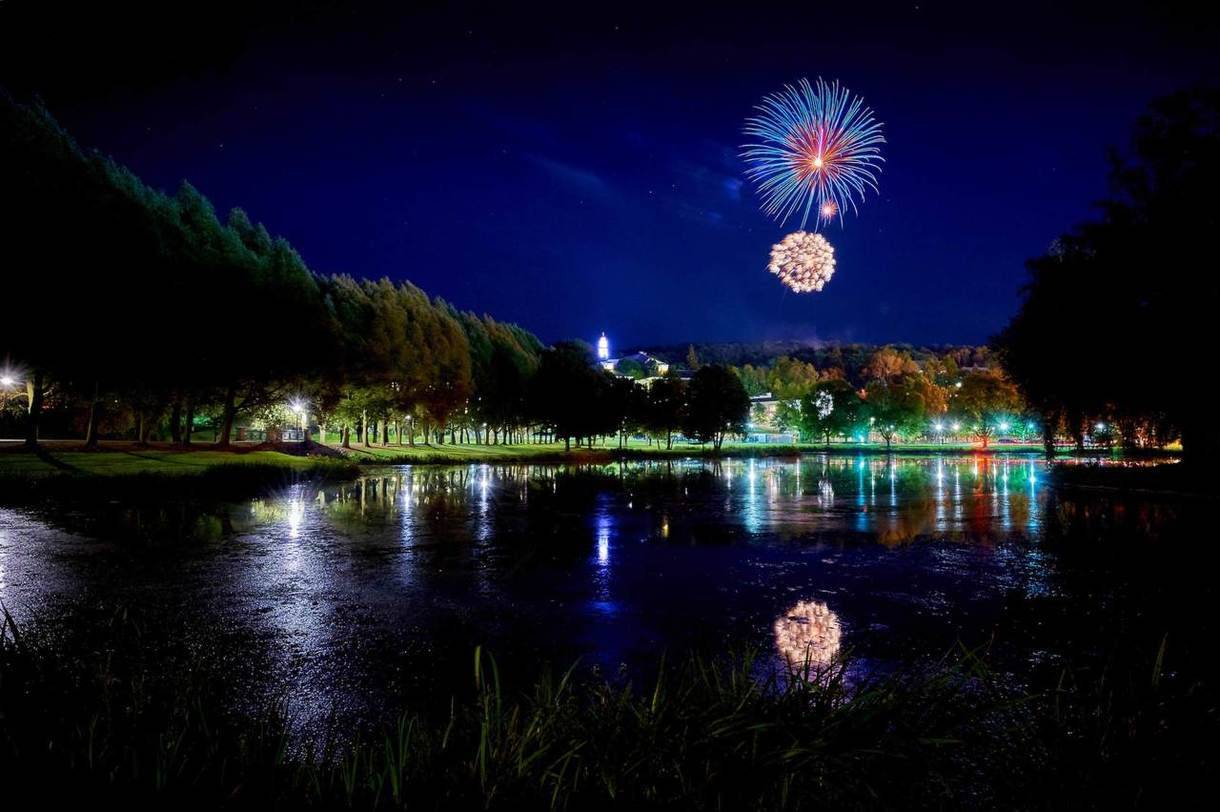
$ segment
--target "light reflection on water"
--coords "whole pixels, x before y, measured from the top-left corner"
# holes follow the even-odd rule
[[[618,610],[612,587],[623,514],[644,516],[642,540],[697,542],[713,522],[715,536],[736,527],[745,539],[761,536],[789,538],[853,530],[867,539],[892,547],[932,538],[992,544],[1009,537],[1036,534],[1041,520],[1038,493],[1043,464],[1031,457],[846,458],[817,455],[799,461],[776,459],[623,463],[591,467],[486,464],[452,468],[406,467],[374,471],[355,483],[331,486],[309,494],[297,491],[251,505],[256,525],[274,520],[278,509],[285,538],[276,555],[283,576],[290,577],[311,566],[295,542],[303,533],[318,532],[320,523],[347,533],[368,532],[369,526],[397,528],[397,537],[405,548],[432,545],[445,538],[487,544],[496,541],[496,528],[529,507],[530,499],[563,502],[564,491],[586,486],[588,477],[614,484],[613,488],[599,487],[591,504],[590,610],[610,616]],[[796,664],[808,654],[814,664],[823,664],[839,652],[844,626],[827,601],[811,594],[779,610],[771,628],[779,655]],[[297,635],[317,621],[311,606],[295,618],[289,613],[279,629]],[[656,478],[675,481],[669,492],[653,493]],[[1047,593],[1035,566],[1030,590]],[[690,505],[715,504],[710,516]],[[277,579],[262,574],[263,584],[274,585]]]
[[[786,662],[788,667],[799,672],[804,672],[807,667],[815,669],[829,665],[840,655],[842,630],[840,620],[824,601],[800,601],[777,618],[774,624],[774,636],[777,650]]]
[[[684,647],[740,641],[774,650],[776,662],[824,664],[843,650],[880,660],[916,648],[939,654],[958,637],[983,638],[1011,596],[1055,596],[1057,558],[1043,549],[1047,508],[1044,463],[1030,456],[840,457],[814,454],[795,459],[633,461],[595,466],[493,464],[375,468],[353,483],[298,485],[267,498],[213,508],[221,533],[213,546],[192,549],[192,567],[177,567],[170,552],[159,568],[137,571],[138,557],[117,557],[112,569],[74,589],[88,595],[122,582],[127,595],[171,588],[184,604],[201,603],[200,615],[222,614],[228,627],[252,638],[251,677],[288,691],[305,726],[333,712],[371,706],[389,681],[443,667],[479,644],[531,664],[580,656],[609,667]],[[0,600],[20,608],[47,599],[41,572],[89,570],[87,552],[65,560],[54,555],[65,534],[26,516],[0,514]]]

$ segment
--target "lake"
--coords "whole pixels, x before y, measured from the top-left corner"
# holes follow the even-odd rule
[[[141,504],[141,500],[0,510],[0,598],[20,624],[66,646],[133,647],[153,670],[183,665],[208,669],[229,688],[234,706],[252,710],[282,698],[300,731],[355,730],[401,704],[449,694],[470,682],[472,652],[478,644],[495,654],[504,671],[532,679],[545,662],[623,680],[648,676],[663,653],[756,651],[767,666],[845,656],[861,674],[931,660],[962,646],[978,649],[1014,680],[1034,679],[1126,646],[1154,651],[1167,636],[1179,663],[1207,662],[1215,623],[1210,503],[1055,491],[1044,462],[1029,456],[807,456],[792,458],[626,462],[603,466],[535,465],[404,466],[367,469],[357,482],[294,487],[243,503]]]

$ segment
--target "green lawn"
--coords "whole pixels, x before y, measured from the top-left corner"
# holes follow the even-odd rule
[[[109,477],[142,474],[171,475],[188,475],[199,474],[221,465],[246,465],[275,466],[303,472],[318,466],[319,458],[302,457],[271,451],[172,450],[160,449],[135,450],[128,448],[104,448],[100,451],[60,450],[51,445],[38,454],[16,449],[0,450],[0,477],[33,478],[51,475],[65,475]]]
[[[342,449],[336,444],[329,445],[351,459],[365,464],[390,463],[451,463],[511,461],[574,460],[609,460],[618,456],[672,458],[714,455],[712,446],[676,442],[672,449],[638,440],[630,440],[624,449],[620,449],[616,441],[610,440],[591,449],[573,446],[570,452],[565,452],[563,443],[539,445],[533,444],[492,445],[455,444],[375,445],[368,447],[353,441],[351,449]],[[725,442],[720,455],[737,456],[780,456],[804,453],[825,452],[825,444],[788,445],[733,442]],[[981,446],[967,443],[957,444],[894,444],[892,453],[975,453],[981,451]],[[830,451],[837,454],[886,453],[885,444],[832,443]],[[988,450],[996,452],[1042,454],[1041,445],[994,445]]]
[[[50,442],[37,455],[17,447],[0,447],[0,479],[34,479],[46,476],[107,477],[149,474],[164,476],[200,474],[223,465],[255,465],[305,473],[335,466],[335,461],[326,456],[300,456],[273,451],[236,448],[230,451],[213,450],[203,445],[189,451],[161,446],[142,450],[127,443],[104,444],[101,451],[82,451],[79,446]],[[590,449],[573,446],[570,452],[565,452],[563,443],[496,445],[455,444],[366,446],[354,442],[350,451],[329,443],[330,457],[337,453],[354,462],[368,464],[563,461],[608,461],[621,455],[636,458],[682,458],[714,455],[711,445],[676,443],[672,449],[632,439],[622,451],[613,440]],[[825,451],[823,444],[784,445],[726,442],[720,454],[727,456],[781,456]],[[975,444],[894,444],[893,453],[973,453],[982,450]],[[832,443],[831,454],[886,453],[884,444]],[[1039,445],[992,445],[991,451],[1013,453],[1042,453]]]

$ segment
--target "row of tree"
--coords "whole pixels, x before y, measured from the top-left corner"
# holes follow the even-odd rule
[[[772,413],[757,405],[754,423],[784,431],[797,431],[805,440],[859,439],[878,436],[890,445],[895,439],[943,439],[949,436],[970,436],[987,445],[993,436],[1011,429],[1012,434],[1024,437],[1033,423],[1017,390],[997,366],[961,367],[956,353],[936,354],[926,352],[918,362],[909,350],[888,346],[874,349],[867,359],[860,362],[851,381],[842,367],[817,370],[812,363],[789,356],[781,356],[768,365],[746,365],[734,370],[750,394],[768,393],[778,400]],[[970,360],[990,360],[983,353]]]
[[[37,441],[46,407],[86,403],[85,442],[95,445],[104,425],[128,420],[140,442],[158,433],[185,443],[202,419],[215,425],[220,445],[229,444],[237,424],[272,420],[294,399],[308,404],[310,412],[367,438],[373,423],[384,436],[386,422],[410,416],[423,433],[438,434],[456,415],[497,435],[523,419],[524,383],[538,365],[542,346],[534,336],[515,326],[457,310],[409,284],[313,274],[288,242],[274,237],[236,208],[222,222],[207,199],[185,182],[173,197],[157,192],[110,159],[81,150],[41,107],[0,97],[0,218],[7,269],[0,346],[8,406],[22,402],[28,441]]]
[[[188,445],[198,425],[214,426],[218,445],[228,446],[241,426],[319,425],[349,444],[467,441],[494,443],[525,440],[591,443],[598,437],[648,432],[671,442],[677,432],[719,446],[727,434],[743,430],[750,402],[737,377],[719,365],[703,368],[688,382],[674,377],[647,389],[600,369],[582,343],[562,343],[549,349],[522,328],[456,309],[407,283],[313,274],[290,245],[235,208],[222,222],[205,196],[185,182],[173,197],[152,189],[110,159],[81,150],[42,108],[1,97],[0,107],[0,204],[9,277],[0,338],[4,403],[9,414],[22,413],[28,443],[36,444],[48,417],[82,414],[85,443],[95,446],[104,432],[147,442],[155,436]]]
[[[1057,239],[1046,254],[1028,262],[1030,275],[1020,310],[996,342],[1003,364],[1048,426],[1060,426],[1079,440],[1088,425],[1115,426],[1124,445],[1160,446],[1180,437],[1186,459],[1200,459],[1220,448],[1220,423],[1211,412],[1210,369],[1202,354],[1211,337],[1207,332],[1220,304],[1220,285],[1214,272],[1212,239],[1217,232],[1216,188],[1220,178],[1220,90],[1213,88],[1180,93],[1157,101],[1137,123],[1129,150],[1112,155],[1109,197],[1101,203],[1099,216]]]
[[[733,348],[687,348],[685,369],[644,388],[596,368],[583,344],[546,347],[524,329],[456,309],[407,283],[313,274],[293,248],[236,208],[221,221],[206,198],[185,182],[172,197],[152,189],[114,161],[81,150],[39,105],[22,105],[0,94],[0,221],[6,270],[0,334],[0,418],[20,412],[31,444],[44,428],[66,434],[65,416],[81,415],[79,429],[91,445],[106,431],[146,442],[157,436],[188,444],[197,425],[210,424],[224,446],[240,425],[278,425],[292,419],[290,403],[300,402],[311,419],[350,442],[576,440],[644,432],[671,444],[676,433],[718,445],[749,420],[749,396],[769,392],[781,401],[769,424],[825,440],[875,434],[886,440],[930,434],[937,424],[960,425],[986,443],[1005,421],[1038,426],[1048,447],[1064,434],[1083,447],[1086,437],[1116,430],[1125,446],[1162,445],[1180,437],[1192,457],[1220,443],[1216,422],[1192,385],[1202,369],[1193,362],[1209,315],[1220,302],[1216,277],[1199,265],[1217,217],[1210,199],[1220,168],[1220,94],[1201,90],[1164,99],[1139,123],[1130,155],[1114,160],[1113,193],[1097,219],[1060,238],[1046,256],[1033,260],[1022,309],[995,343],[996,359],[986,348],[800,347],[765,364],[758,347],[740,367],[700,364],[701,351],[728,358]]]

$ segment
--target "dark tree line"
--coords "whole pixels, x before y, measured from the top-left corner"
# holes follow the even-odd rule
[[[80,149],[43,108],[0,97],[0,215],[6,271],[0,353],[6,379],[20,379],[21,392],[5,392],[8,412],[20,402],[28,444],[36,445],[46,415],[80,414],[86,445],[96,446],[103,430],[147,444],[153,436],[188,445],[196,425],[212,425],[220,447],[232,443],[236,427],[260,421],[269,426],[293,422],[293,403],[303,412],[299,422],[339,435],[342,444],[555,441],[592,443],[596,438],[650,432],[670,444],[677,431],[719,447],[726,433],[743,430],[749,401],[736,377],[722,367],[708,367],[689,384],[668,378],[647,389],[595,366],[586,346],[569,342],[546,348],[527,330],[455,308],[408,283],[313,274],[293,248],[236,208],[222,220],[205,197],[185,182],[172,197],[152,189],[114,161]]]
[[[1048,254],[1030,261],[1022,308],[996,342],[1004,364],[1032,406],[1042,412],[1047,433],[1060,427],[1081,442],[1091,426],[1115,425],[1125,445],[1161,445],[1180,436],[1186,456],[1196,458],[1220,447],[1220,433],[1209,396],[1210,367],[1198,361],[1220,299],[1212,242],[1217,232],[1216,188],[1220,178],[1220,91],[1208,89],[1180,93],[1157,101],[1137,123],[1128,151],[1112,156],[1111,194],[1100,206],[1100,216],[1057,239]]]

